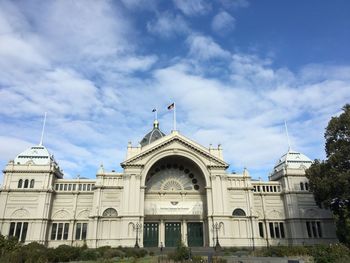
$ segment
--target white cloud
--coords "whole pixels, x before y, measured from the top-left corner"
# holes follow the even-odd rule
[[[166,12],[161,14],[154,20],[147,23],[147,30],[151,33],[155,35],[160,36],[167,38],[171,38],[180,35],[189,33],[190,30],[185,20],[179,15],[174,15],[168,12]]]
[[[216,33],[220,35],[223,35],[232,31],[233,30],[234,30],[236,22],[235,18],[225,11],[221,11],[216,15],[214,17],[211,24],[212,30]]]
[[[184,14],[189,16],[198,15],[202,15],[208,13],[211,9],[211,4],[207,2],[204,0],[193,0],[189,1],[185,0],[173,0],[174,3],[177,8],[181,10]]]
[[[212,38],[206,36],[200,35],[192,35],[188,37],[186,41],[189,46],[189,54],[190,56],[200,60],[218,59],[227,58],[230,56],[230,53],[221,48]]]

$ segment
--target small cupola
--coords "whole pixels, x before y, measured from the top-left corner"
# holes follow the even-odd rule
[[[143,139],[140,141],[141,147],[143,147],[150,144],[159,139],[165,136],[165,135],[159,128],[159,122],[156,118],[156,120],[154,120],[153,127],[152,131],[151,131],[145,135]]]

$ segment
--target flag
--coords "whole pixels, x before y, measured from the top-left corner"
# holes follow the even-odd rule
[[[170,104],[167,108],[168,110],[172,110],[175,106],[175,103]]]
[[[152,112],[156,112],[157,111],[155,107],[152,111]]]

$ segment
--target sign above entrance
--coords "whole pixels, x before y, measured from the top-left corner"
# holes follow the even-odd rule
[[[189,202],[167,201],[161,201],[156,203],[152,202],[147,202],[146,200],[145,205],[145,215],[199,215],[203,214],[203,206],[202,202]]]

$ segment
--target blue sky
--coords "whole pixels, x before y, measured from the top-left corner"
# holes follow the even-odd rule
[[[343,105],[350,102],[350,1],[340,1],[215,0],[171,1],[128,0],[120,1],[63,1],[0,1],[0,167],[26,148],[39,142],[44,111],[48,114],[44,143],[55,157],[69,179],[78,175],[93,178],[101,162],[107,170],[121,170],[119,163],[124,160],[128,141],[136,145],[152,127],[154,106],[158,108],[161,128],[167,134],[171,131],[172,117],[165,107],[173,101],[177,103],[178,127],[181,133],[205,146],[222,144],[225,159],[230,165],[229,171],[241,172],[246,166],[254,178],[266,178],[279,157],[288,149],[283,120],[287,120],[293,149],[302,152],[311,158],[324,158],[324,130],[330,118],[340,113]]]

